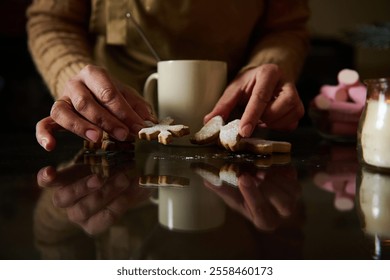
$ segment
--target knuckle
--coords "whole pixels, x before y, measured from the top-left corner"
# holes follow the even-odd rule
[[[279,73],[279,69],[278,65],[274,64],[265,64],[261,66],[256,73],[257,76],[270,75],[275,75]]]
[[[60,118],[62,109],[61,106],[63,104],[58,103],[60,102],[55,102],[52,106],[51,108],[50,115],[52,118],[52,119],[57,120]]]
[[[84,112],[88,110],[89,104],[88,100],[84,96],[80,96],[76,98],[75,98],[73,102],[73,105],[76,111],[80,112]]]
[[[115,89],[106,87],[101,89],[98,95],[103,103],[110,103],[114,100],[115,100],[116,95],[114,90]]]

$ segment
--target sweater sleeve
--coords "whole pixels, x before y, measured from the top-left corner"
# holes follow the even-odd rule
[[[90,1],[86,0],[34,0],[27,10],[27,22],[28,44],[31,54],[36,66],[46,83],[53,97],[57,99],[62,91],[66,81],[75,75],[87,64],[91,63],[92,59],[92,54],[88,34],[88,27],[90,8]]]
[[[240,71],[268,63],[274,63],[279,65],[284,72],[287,79],[294,82],[298,77],[309,48],[309,34],[306,25],[309,15],[309,10],[307,0],[273,0],[268,2],[266,10],[266,16],[263,22],[259,23],[259,27],[256,29],[254,38],[254,46],[251,50],[248,62]]]

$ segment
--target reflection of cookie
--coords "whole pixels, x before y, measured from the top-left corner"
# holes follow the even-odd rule
[[[206,123],[199,131],[195,133],[193,137],[190,139],[191,143],[201,145],[215,143],[218,138],[220,131],[221,127],[225,124],[221,116],[215,116]]]
[[[169,175],[146,175],[139,178],[139,185],[143,187],[184,187],[189,185],[189,179],[184,177],[175,176]]]
[[[239,186],[238,182],[239,174],[239,166],[235,164],[226,164],[220,168],[219,177],[221,180],[229,185],[234,187],[238,187]]]
[[[223,183],[219,176],[219,168],[213,166],[205,163],[200,162],[198,163],[191,164],[191,167],[194,171],[197,174],[214,186],[222,186]]]
[[[172,137],[181,137],[190,133],[188,126],[182,125],[173,125],[173,119],[169,118],[164,118],[160,123],[156,124],[151,123],[147,123],[151,127],[147,127],[140,130],[138,135],[140,139],[153,140],[157,139],[159,143],[166,145],[172,142]]]
[[[241,120],[237,119],[233,121],[232,121],[225,125],[221,127],[219,135],[219,140],[222,146],[229,150],[233,151],[237,151],[239,147],[238,143],[240,142],[241,137],[239,134],[239,125],[240,121]]]

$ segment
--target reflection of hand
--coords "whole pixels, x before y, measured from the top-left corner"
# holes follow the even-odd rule
[[[291,130],[296,128],[299,120],[304,115],[304,107],[293,83],[285,81],[281,70],[276,64],[267,64],[247,70],[237,76],[227,88],[222,96],[210,114],[205,117],[205,122],[217,115],[221,115],[226,120],[228,116],[237,105],[244,105],[245,109],[241,119],[240,128],[240,135],[244,137],[249,137],[260,121],[260,126],[281,130]]]
[[[250,171],[246,168],[242,168],[238,165],[231,165],[227,168],[223,166],[223,170],[234,170],[237,178],[237,183],[238,189],[230,187],[225,184],[218,186],[211,184],[210,181],[204,180],[204,184],[216,193],[232,208],[236,210],[252,221],[255,226],[261,230],[273,230],[286,218],[292,214],[297,201],[301,194],[301,190],[295,170],[292,166],[288,165],[284,166],[273,166],[266,169],[259,169]]]
[[[38,173],[37,178],[39,186],[55,188],[52,199],[55,206],[66,210],[69,220],[81,226],[88,234],[96,234],[102,232],[111,225],[130,208],[147,199],[149,195],[149,191],[138,187],[138,178],[129,176],[129,168],[123,168],[116,169],[110,173],[109,177],[104,179],[97,174],[93,174],[89,165],[79,165],[73,165],[61,170],[56,170],[52,167],[48,167],[42,168]]]
[[[85,139],[93,142],[97,142],[101,139],[103,130],[114,138],[120,141],[128,140],[144,126],[144,120],[156,121],[151,114],[150,105],[133,89],[113,80],[104,69],[96,66],[89,65],[84,68],[72,79],[68,81],[61,95],[53,105],[50,116],[39,121],[36,128],[36,136],[39,143],[47,150],[51,150],[55,148],[55,143],[54,132],[62,128],[68,130]]]

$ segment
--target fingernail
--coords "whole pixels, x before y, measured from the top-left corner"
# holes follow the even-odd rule
[[[85,133],[86,137],[90,140],[95,143],[99,140],[99,133],[97,131],[93,130],[87,130]]]
[[[113,132],[114,135],[117,140],[124,141],[127,139],[128,134],[126,130],[122,128],[116,128]]]
[[[250,124],[246,124],[243,128],[242,126],[240,133],[242,137],[247,137],[251,136],[253,128],[254,127]]]
[[[47,149],[47,145],[48,141],[46,138],[42,138],[40,142],[40,144],[43,148]]]

